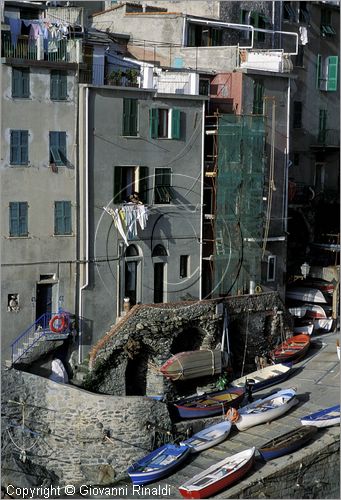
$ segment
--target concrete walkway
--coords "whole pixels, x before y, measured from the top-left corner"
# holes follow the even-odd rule
[[[295,365],[295,372],[289,379],[282,383],[255,394],[255,399],[263,397],[276,389],[293,387],[297,388],[299,404],[282,417],[270,423],[256,426],[244,432],[239,432],[234,426],[227,440],[213,448],[192,456],[179,471],[158,483],[147,485],[143,488],[135,488],[128,482],[121,482],[114,498],[179,498],[178,486],[216,462],[228,456],[253,446],[258,447],[269,440],[301,425],[300,418],[312,412],[340,403],[340,365],[336,351],[336,339],[340,338],[339,331],[319,336],[313,336],[310,350],[305,358]],[[255,466],[242,481],[217,495],[217,498],[333,498],[333,496],[323,496],[323,471],[321,468],[321,477],[316,477],[316,472],[310,480],[317,489],[311,496],[300,496],[301,481],[304,474],[304,458],[315,455],[320,457],[322,452],[339,445],[340,428],[336,426],[319,430],[314,439],[305,447],[293,453],[265,463],[260,458],[257,451]],[[266,493],[265,485],[274,483],[273,495]],[[282,485],[277,485],[281,490],[281,496],[276,495],[276,482],[280,481],[284,481]],[[339,470],[334,471],[336,489],[339,482]],[[206,426],[221,419],[217,417],[207,420]],[[96,496],[96,498],[109,498],[106,496]],[[284,471],[288,471],[285,476]]]

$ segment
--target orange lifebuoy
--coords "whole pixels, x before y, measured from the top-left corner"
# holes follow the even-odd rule
[[[237,422],[239,418],[239,412],[234,408],[230,408],[227,412],[225,417],[233,423]]]
[[[67,319],[65,315],[63,314],[58,314],[54,316],[53,316],[49,322],[49,327],[52,332],[56,333],[60,333],[66,329],[67,325]],[[58,322],[58,326],[54,326],[56,322]]]

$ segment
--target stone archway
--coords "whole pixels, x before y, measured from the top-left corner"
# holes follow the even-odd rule
[[[174,336],[170,349],[170,351],[173,355],[179,352],[186,351],[196,350],[201,348],[204,339],[207,334],[202,328],[194,325],[188,325],[178,332]]]

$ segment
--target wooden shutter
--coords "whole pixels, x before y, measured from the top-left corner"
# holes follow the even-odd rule
[[[16,130],[12,130],[10,134],[10,164],[20,164],[20,131]]]
[[[180,122],[181,114],[180,110],[174,109],[172,109],[172,114],[171,135],[172,139],[180,139]]]
[[[59,99],[64,100],[68,99],[67,98],[67,73],[63,72],[60,73],[59,88]]]
[[[63,213],[64,221],[64,234],[71,234],[72,230],[71,217],[71,202],[69,201],[64,201],[63,204],[64,215]]]
[[[59,137],[58,135],[59,143],[59,152],[61,159],[62,165],[66,165],[67,164],[67,160],[66,141],[66,132],[59,132]]]
[[[319,114],[319,133],[318,138],[319,142],[320,142],[324,143],[326,139],[326,130],[327,114],[327,110],[323,109],[320,109]]]
[[[317,55],[316,72],[316,88],[320,88],[321,70],[322,69],[321,62],[321,55],[319,54]]]
[[[327,60],[328,64],[327,88],[327,91],[336,91],[337,89],[338,64],[338,56],[329,56]]]
[[[12,68],[12,96],[13,98],[17,97],[21,97],[21,72],[20,70],[16,68]]]
[[[125,98],[123,98],[123,120],[122,135],[125,136],[129,136],[130,134],[130,117],[131,99]]]
[[[148,167],[144,166],[141,166],[139,170],[139,190],[140,200],[144,203],[148,203],[148,185],[149,181],[148,174],[149,176],[149,171]]]
[[[138,103],[137,99],[130,99],[130,125],[129,123],[130,129],[130,135],[132,136],[136,136],[137,134],[137,128],[138,108]]]
[[[29,70],[27,69],[23,69],[21,72],[22,93],[21,97],[28,98],[29,96]]]
[[[121,194],[122,188],[122,178],[123,170],[121,170],[125,167],[121,167],[117,166],[118,167],[114,167],[114,188],[113,199],[113,203],[116,204],[120,203],[122,200],[122,192]]]
[[[158,110],[157,108],[154,108],[150,109],[150,137],[153,138],[157,138],[158,136]]]
[[[27,202],[20,202],[19,205],[19,235],[21,236],[25,236],[28,234],[27,219],[27,212],[28,206]]]
[[[9,207],[10,211],[9,218],[9,228],[10,228],[9,232],[10,236],[18,236],[19,234],[19,203],[17,202],[10,202]]]
[[[28,131],[22,130],[24,131],[20,131],[20,164],[24,165],[28,163]]]
[[[62,202],[57,201],[59,202],[55,202],[55,219],[54,230],[54,234],[57,235],[63,234],[63,207]]]
[[[52,70],[50,77],[50,96],[51,100],[58,100],[59,98],[59,87],[58,82],[59,76],[59,72],[53,71]]]

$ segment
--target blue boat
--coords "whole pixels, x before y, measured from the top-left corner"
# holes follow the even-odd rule
[[[190,452],[190,447],[171,444],[166,444],[155,450],[146,456],[140,459],[128,468],[127,472],[130,477],[133,484],[140,485],[156,481],[168,475],[180,465],[184,462]]]
[[[311,414],[301,418],[302,425],[312,425],[318,427],[327,427],[340,424],[340,404],[321,410],[320,410]]]
[[[314,435],[318,430],[316,426],[302,426],[279,436],[269,441],[261,446],[258,450],[262,458],[267,461],[284,455],[292,452],[304,446]]]

